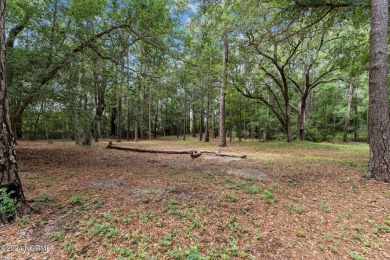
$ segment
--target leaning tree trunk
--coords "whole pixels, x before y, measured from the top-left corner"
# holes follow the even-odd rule
[[[12,192],[11,197],[17,200],[17,205],[16,212],[1,213],[0,217],[2,222],[7,222],[13,219],[17,212],[22,213],[28,213],[32,210],[27,203],[24,195],[21,182],[19,177],[16,157],[15,144],[12,129],[10,115],[9,101],[7,88],[6,71],[5,62],[6,58],[5,41],[5,11],[6,1],[2,0],[0,2],[0,48],[1,46],[0,55],[0,123],[1,127],[0,144],[0,159],[1,171],[0,188],[5,188],[7,193]]]
[[[223,37],[223,60],[222,77],[222,81],[220,93],[220,131],[219,146],[221,147],[225,147],[226,145],[226,140],[225,119],[225,90],[227,83],[227,75],[228,53],[228,36],[227,32],[224,32]]]
[[[388,0],[372,0],[372,10],[370,40],[370,64],[369,87],[369,111],[368,126],[370,153],[368,169],[366,176],[375,179],[379,181],[390,182],[390,153],[389,144],[390,124],[388,100],[388,75],[387,52],[388,14]]]

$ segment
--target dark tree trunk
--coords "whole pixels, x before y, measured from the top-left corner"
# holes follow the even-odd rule
[[[226,139],[225,118],[225,90],[227,83],[227,77],[228,55],[228,33],[224,31],[223,38],[223,60],[222,77],[222,81],[220,93],[220,123],[219,121],[220,126],[219,133],[220,131],[219,140],[219,146],[221,147],[225,147],[226,145]]]
[[[9,214],[4,214],[0,216],[1,221],[6,222],[13,220],[17,212],[22,213],[31,213],[31,208],[27,203],[23,191],[21,182],[19,177],[16,157],[15,144],[12,129],[10,115],[9,101],[7,88],[6,71],[5,62],[6,58],[5,41],[5,15],[6,1],[2,0],[0,2],[0,82],[0,125],[2,125],[0,139],[0,157],[1,171],[0,188],[6,189],[6,192],[14,192],[10,195],[17,200],[17,211]]]
[[[116,126],[117,114],[117,109],[116,107],[112,107],[111,111],[110,126],[110,136],[111,136],[115,137],[116,133],[116,128],[117,130]]]
[[[368,169],[366,176],[375,179],[379,181],[390,182],[390,153],[389,144],[390,124],[388,100],[388,71],[387,54],[388,14],[388,0],[372,0],[372,9],[370,41],[370,64],[369,87],[369,119],[368,126],[370,154]]]

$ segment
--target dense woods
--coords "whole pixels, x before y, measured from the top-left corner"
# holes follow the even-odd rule
[[[214,138],[216,133],[220,134],[220,111],[225,109],[225,133],[233,138],[305,140],[316,141],[332,140],[344,133],[349,136],[343,140],[367,140],[368,85],[369,11],[367,2],[344,8],[327,5],[313,9],[287,1],[249,1],[244,5],[231,1],[204,1],[188,3],[184,1],[54,1],[8,1],[7,16],[7,61],[12,123],[17,138],[32,139],[49,139],[71,138],[82,144],[89,144],[93,136],[96,142],[101,137],[122,138],[134,140],[164,135],[179,135],[203,132]]]
[[[219,138],[219,146],[223,147],[233,140],[277,140],[338,141],[370,141],[371,157],[368,176],[388,182],[388,138],[387,61],[387,1],[351,1],[262,1],[248,0],[244,3],[232,0],[219,1],[115,0],[51,0],[47,1],[9,0],[2,0],[2,43],[1,110],[3,158],[7,158],[0,185],[9,187],[10,183],[20,186],[14,153],[13,135],[18,139],[38,140],[71,139],[83,146],[103,138],[138,140],[174,135],[185,140],[186,136],[198,134],[200,142]],[[23,203],[24,199],[22,190],[18,188],[16,192]]]

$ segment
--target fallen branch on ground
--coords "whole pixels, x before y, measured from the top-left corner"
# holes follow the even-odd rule
[[[241,155],[221,154],[218,150],[217,152],[198,150],[165,150],[149,149],[130,147],[125,147],[121,146],[113,145],[111,141],[110,141],[106,148],[108,149],[112,149],[130,151],[136,152],[153,153],[174,154],[190,154],[191,158],[195,158],[200,157],[203,153],[212,154],[223,157],[231,157],[242,158],[242,159],[246,158],[246,155],[239,156]]]

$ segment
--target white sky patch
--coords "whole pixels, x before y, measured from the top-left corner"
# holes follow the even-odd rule
[[[192,13],[197,13],[199,6],[199,4],[197,3],[191,3],[187,5],[187,10]]]

